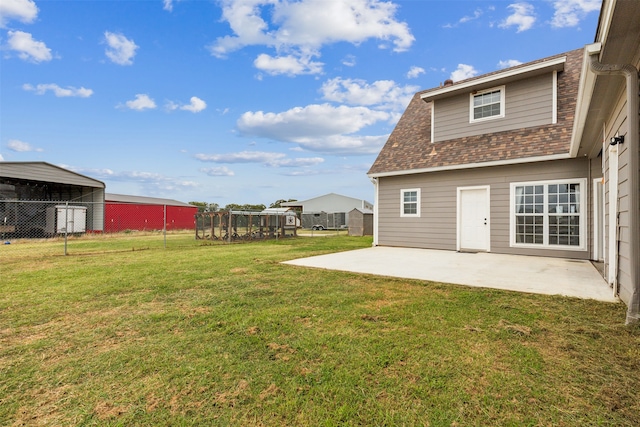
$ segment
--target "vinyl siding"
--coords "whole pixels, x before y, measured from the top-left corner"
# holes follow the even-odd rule
[[[594,211],[594,179],[603,179],[603,160],[602,155],[594,158],[589,159],[589,183],[590,187],[588,195],[588,210],[589,220],[587,224],[588,230],[588,243],[591,254],[591,260],[598,261],[596,258],[597,247],[596,249],[595,233],[598,232],[594,223],[594,215],[596,214]],[[606,210],[604,207],[603,200],[599,200],[603,207],[602,211],[602,215],[604,215]],[[606,229],[605,225],[604,216],[601,220],[601,227]],[[603,235],[603,231],[601,228],[599,238],[600,240],[604,239]],[[603,253],[599,252],[599,260],[603,260]],[[606,245],[602,244],[601,251],[604,251]],[[602,198],[606,197],[603,193]],[[603,240],[602,243],[606,240]]]
[[[509,237],[510,217],[510,183],[562,179],[588,178],[589,161],[582,158],[525,164],[471,169],[379,178],[378,199],[378,235],[377,244],[385,246],[395,246],[449,250],[456,250],[457,228],[457,187],[464,187],[486,185],[490,185],[490,200],[491,252],[511,254],[534,255],[588,259],[591,253],[588,249],[583,251],[510,247]],[[401,189],[421,188],[421,218],[400,218],[400,195]],[[584,191],[591,191],[591,183],[587,182],[587,187]],[[587,209],[586,225],[590,220],[590,215]]]
[[[631,263],[640,260],[631,260],[630,251],[630,245],[631,239],[629,225],[629,211],[630,171],[628,164],[630,153],[628,144],[617,145],[618,151],[618,185],[619,229],[618,245],[619,249],[617,275],[620,299],[628,304],[630,300],[633,289],[631,274]],[[621,90],[618,100],[607,121],[606,134],[606,141],[617,134],[624,135],[628,133],[628,123],[626,115],[626,97],[623,89]],[[606,200],[606,213],[609,208],[608,192],[614,183],[608,182],[605,188],[607,192]],[[609,163],[608,150],[606,150],[606,167],[608,171]],[[617,220],[608,216],[604,217],[607,222]],[[610,267],[608,259],[604,266],[608,272]]]
[[[470,123],[470,94],[468,93],[441,100],[434,101],[434,141],[441,141],[464,137],[550,124],[552,120],[553,93],[552,88],[553,79],[552,73],[510,83],[505,86],[505,117]]]

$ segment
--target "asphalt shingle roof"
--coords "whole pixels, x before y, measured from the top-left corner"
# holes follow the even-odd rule
[[[431,127],[431,103],[422,100],[420,96],[433,90],[427,90],[416,93],[367,174],[379,174],[436,168],[459,167],[466,165],[506,160],[514,160],[569,153],[582,61],[583,49],[572,51],[522,65],[523,66],[550,59],[566,56],[564,71],[558,73],[558,100],[557,123],[546,125],[472,136],[430,143]],[[486,74],[473,79],[485,78]],[[499,74],[500,71],[488,74]]]

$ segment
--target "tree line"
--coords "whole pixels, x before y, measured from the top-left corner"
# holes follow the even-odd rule
[[[213,212],[234,210],[235,211],[248,211],[259,212],[267,208],[264,204],[233,204],[235,203],[228,204],[221,208],[218,203],[213,203],[198,201],[190,201],[189,204],[197,207],[199,212]],[[269,208],[277,208],[281,207],[281,203],[288,202],[294,202],[298,200],[294,199],[280,199],[269,205]]]

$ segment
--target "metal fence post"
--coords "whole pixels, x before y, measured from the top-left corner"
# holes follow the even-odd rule
[[[69,205],[68,200],[65,204],[65,217],[64,238],[64,255],[67,256],[68,254],[67,248],[68,238],[68,213]]]
[[[164,225],[163,227],[164,243],[164,247],[166,250],[167,244],[166,236],[167,226],[167,204],[163,205],[163,221]]]

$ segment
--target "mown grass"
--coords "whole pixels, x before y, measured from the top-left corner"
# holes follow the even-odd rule
[[[11,251],[0,252],[0,425],[79,425],[167,426],[216,425],[269,426],[384,426],[593,425],[640,426],[640,328],[623,326],[625,307],[620,304],[483,289],[288,266],[279,263],[293,258],[369,246],[370,238],[301,238],[236,245],[202,245],[128,252],[103,252],[97,255],[43,256],[11,256]]]

